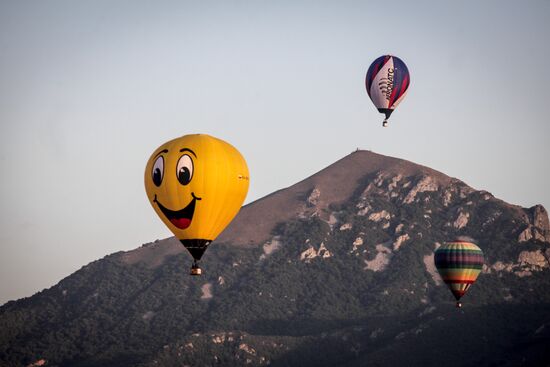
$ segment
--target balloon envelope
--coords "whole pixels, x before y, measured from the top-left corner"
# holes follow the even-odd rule
[[[155,150],[147,163],[145,171],[145,186],[148,198],[154,209],[164,223],[189,251],[195,260],[200,260],[208,245],[218,236],[237,214],[245,199],[249,185],[249,174],[246,162],[238,150],[227,142],[205,134],[185,135],[167,142]]]
[[[403,99],[407,93],[410,82],[410,77],[408,69],[404,62],[396,56],[385,55],[376,59],[370,66],[367,72],[365,83],[367,92],[373,103],[380,113],[384,113],[387,119]]]
[[[483,267],[484,261],[484,256],[482,251],[478,246],[471,242],[458,240],[446,243],[435,251],[434,256],[435,265],[444,282],[447,284],[458,302],[476,280]]]

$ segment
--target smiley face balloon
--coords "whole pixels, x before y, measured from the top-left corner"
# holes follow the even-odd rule
[[[165,224],[188,250],[194,259],[191,275],[201,275],[201,270],[198,263],[209,244],[218,236],[237,214],[243,203],[249,187],[249,174],[246,162],[238,150],[227,142],[205,134],[194,134],[184,136],[167,142],[156,149],[148,161],[145,172],[145,186],[148,199],[156,212]]]

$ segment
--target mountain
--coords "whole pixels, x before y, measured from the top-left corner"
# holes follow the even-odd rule
[[[475,190],[461,181],[424,166],[366,151],[356,151],[303,181],[248,204],[209,249],[202,262],[205,273],[202,277],[189,277],[190,257],[175,238],[154,241],[131,251],[114,253],[87,265],[50,288],[25,299],[9,302],[0,308],[0,366],[208,366],[212,365],[329,366],[550,366],[550,226],[546,210],[540,204],[529,209],[509,204],[487,192]],[[464,307],[460,311],[454,307],[454,299],[433,267],[433,252],[441,243],[460,235],[473,236],[485,254],[486,263],[480,277],[463,299]]]

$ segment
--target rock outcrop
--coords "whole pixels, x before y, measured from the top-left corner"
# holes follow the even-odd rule
[[[545,208],[541,205],[535,205],[529,209],[532,217],[532,224],[536,227],[546,232],[550,231],[550,222],[549,218],[548,213]]]
[[[411,189],[403,201],[404,204],[411,204],[415,199],[418,193],[430,191],[438,191],[438,185],[432,176],[425,176],[419,180],[417,184]]]
[[[365,270],[371,270],[377,272],[385,270],[389,263],[391,258],[392,254],[391,250],[381,244],[377,244],[376,249],[377,253],[374,259],[370,261],[365,260],[366,267],[365,265]]]
[[[405,233],[405,234],[398,236],[398,237],[393,243],[393,250],[397,252],[404,242],[410,239],[410,237],[409,235]]]
[[[454,220],[453,227],[456,229],[461,229],[465,227],[468,223],[469,217],[470,216],[469,213],[461,211],[460,211],[458,216],[455,221]]]
[[[537,205],[528,209],[528,219],[527,227],[519,234],[518,238],[518,242],[524,242],[529,241],[533,239],[537,241],[545,242],[550,243],[550,225],[547,211],[545,209],[542,205]]]
[[[324,243],[321,243],[318,250],[317,250],[312,246],[311,246],[300,254],[300,261],[305,261],[303,262],[308,263],[310,262],[314,259],[318,257],[322,258],[324,259],[329,258],[333,255],[332,254],[326,247]]]

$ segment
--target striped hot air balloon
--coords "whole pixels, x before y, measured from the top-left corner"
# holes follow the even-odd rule
[[[482,269],[484,262],[484,256],[482,250],[470,239],[461,238],[446,243],[435,251],[434,258],[435,265],[444,282],[448,285],[450,289],[457,301],[457,307],[461,307],[460,299],[467,291],[476,280]]]
[[[365,83],[368,95],[379,112],[385,114],[385,119],[382,126],[387,126],[387,121],[391,114],[406,95],[410,82],[410,75],[407,67],[403,61],[395,56],[389,55],[385,55],[376,59],[370,66],[367,72]]]

